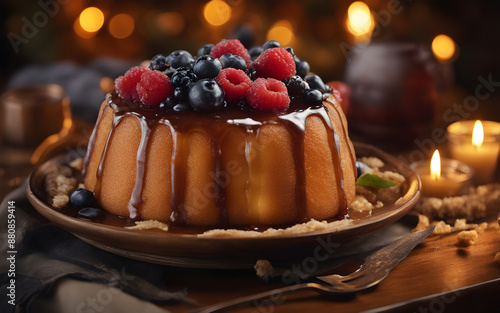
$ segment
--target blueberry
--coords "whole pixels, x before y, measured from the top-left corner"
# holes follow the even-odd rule
[[[76,208],[81,208],[88,207],[92,206],[95,202],[95,198],[93,193],[91,191],[81,188],[74,190],[70,195],[69,200],[71,205]]]
[[[360,161],[356,161],[357,176],[358,178],[367,172],[370,168],[369,166],[364,163]]]
[[[197,111],[204,112],[210,112],[218,110],[224,106],[224,96],[225,96],[223,88],[213,79],[202,79],[197,82],[191,86],[188,96],[189,102],[193,109]]]
[[[189,87],[184,86],[182,87],[176,87],[173,92],[173,96],[176,101],[179,102],[186,102],[187,100],[187,96],[189,91]]]
[[[188,52],[184,50],[178,50],[171,53],[171,54],[166,57],[166,63],[171,65],[171,67],[176,68],[184,67],[191,68],[195,61],[192,55]]]
[[[210,78],[215,78],[219,73],[222,68],[222,65],[220,60],[216,58],[206,55],[205,55],[198,58],[195,63],[193,67],[193,71],[199,79]]]
[[[323,95],[321,91],[317,89],[310,89],[306,91],[304,95],[304,99],[305,103],[311,106],[314,106],[319,105],[322,103],[323,99]]]
[[[328,89],[327,88],[322,79],[317,75],[310,75],[306,77],[305,78],[305,79],[308,83],[311,89],[318,89],[323,92],[327,92]]]
[[[197,53],[198,58],[199,57],[205,55],[209,55],[212,50],[213,49],[215,45],[213,44],[205,44],[204,46],[200,47]]]
[[[100,221],[104,216],[104,212],[103,210],[99,208],[90,207],[87,207],[80,209],[77,214],[77,217],[83,219],[91,221],[96,222]]]
[[[178,68],[176,72],[172,75],[171,80],[171,84],[175,87],[188,86],[198,80],[197,76],[195,75],[193,71],[187,68],[183,67],[179,68]]]
[[[255,81],[258,77],[256,71],[252,69],[246,69],[245,72],[249,78],[253,81]]]
[[[292,47],[286,47],[285,50],[289,52],[291,55],[295,57],[295,55],[294,51]]]
[[[283,81],[284,83],[287,88],[288,93],[291,98],[300,98],[304,96],[306,90],[309,90],[310,88],[307,82],[299,76],[297,75],[296,75],[292,77],[284,80]]]
[[[261,46],[255,46],[251,48],[248,51],[251,57],[252,62],[254,60],[262,53],[263,49]]]
[[[160,108],[173,108],[177,102],[175,98],[173,96],[169,96],[160,104]]]
[[[299,58],[295,56],[294,58],[295,62],[297,75],[298,75],[303,78],[308,74],[310,70],[310,66],[307,61],[299,59]]]
[[[164,71],[170,68],[166,61],[166,57],[164,56],[165,55],[160,54],[156,55],[151,59],[149,67],[150,69],[155,70]]]
[[[224,68],[233,68],[243,70],[247,69],[246,68],[246,63],[244,59],[240,56],[239,55],[231,54],[228,53],[221,56],[219,59],[222,64],[223,69]]]
[[[264,50],[272,48],[281,47],[281,43],[275,40],[270,40],[266,42],[265,42],[262,47],[263,49]]]

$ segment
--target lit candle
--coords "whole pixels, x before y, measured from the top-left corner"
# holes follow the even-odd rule
[[[438,150],[436,150],[430,162],[426,161],[413,163],[411,166],[417,173],[420,177],[422,184],[422,193],[424,196],[441,198],[460,195],[469,184],[472,176],[473,170],[465,164],[456,160],[442,158],[441,160]]]
[[[475,183],[480,184],[485,184],[493,181],[500,150],[500,123],[488,121],[461,121],[452,124],[447,128],[450,147],[450,151],[453,158],[461,161],[467,164],[473,168],[475,172]]]

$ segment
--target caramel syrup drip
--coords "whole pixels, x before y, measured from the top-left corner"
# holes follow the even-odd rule
[[[258,163],[258,154],[252,146],[256,144],[259,130],[262,125],[283,124],[291,133],[296,173],[296,203],[297,215],[301,220],[305,220],[307,203],[305,181],[305,160],[304,151],[305,123],[308,116],[315,115],[320,116],[326,128],[336,176],[336,182],[339,192],[339,198],[342,215],[347,212],[347,203],[344,187],[341,163],[339,137],[335,133],[327,112],[327,108],[322,105],[315,107],[307,107],[299,103],[293,104],[287,111],[279,113],[264,111],[256,111],[244,112],[236,110],[221,111],[216,113],[204,114],[193,112],[184,112],[162,111],[155,108],[144,108],[133,102],[124,100],[113,94],[107,96],[107,105],[113,108],[115,113],[105,147],[101,157],[97,173],[96,196],[100,193],[103,167],[108,147],[113,135],[114,131],[124,116],[131,115],[138,119],[141,127],[141,137],[136,159],[136,176],[135,183],[128,206],[130,218],[138,218],[142,202],[142,192],[148,144],[152,128],[161,123],[166,125],[170,128],[173,142],[171,180],[172,189],[170,222],[175,225],[190,224],[185,211],[186,180],[189,137],[191,132],[200,131],[211,139],[212,155],[214,162],[214,176],[216,195],[216,204],[219,214],[219,226],[229,225],[228,214],[226,204],[227,183],[221,179],[225,173],[222,164],[222,152],[221,145],[228,131],[226,124],[234,125],[242,129],[245,134],[245,156],[249,170],[247,185],[247,201],[252,201],[252,195],[258,195],[258,184],[252,184],[253,167]],[[90,141],[85,166],[87,166],[92,155],[95,143],[96,131],[100,125],[96,125]],[[97,123],[100,124],[105,111]]]

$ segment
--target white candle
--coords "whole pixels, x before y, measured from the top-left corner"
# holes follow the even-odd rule
[[[432,158],[431,162],[427,161],[414,163],[410,166],[416,171],[420,178],[422,183],[422,193],[424,196],[441,198],[460,195],[469,184],[473,173],[473,170],[465,164],[456,160],[440,158],[438,150],[436,150]]]
[[[488,121],[459,121],[448,126],[448,135],[451,154],[453,158],[461,161],[467,164],[473,168],[475,172],[475,178],[474,180],[476,184],[485,184],[493,181],[495,172],[497,166],[498,156],[500,152],[500,123]]]

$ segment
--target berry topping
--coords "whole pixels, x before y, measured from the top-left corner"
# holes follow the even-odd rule
[[[195,73],[191,70],[187,68],[183,67],[177,69],[177,70],[173,75],[172,73],[171,82],[174,87],[184,87],[188,86],[198,80],[198,78]]]
[[[263,48],[260,46],[255,46],[251,48],[248,51],[251,57],[251,59],[252,61],[256,59],[263,51]]]
[[[323,95],[321,91],[317,89],[310,89],[306,91],[304,95],[304,99],[305,103],[311,106],[314,106],[319,105],[322,103],[323,99]]]
[[[81,208],[88,207],[92,206],[95,202],[95,198],[93,193],[91,191],[81,188],[75,190],[70,194],[69,199],[71,205],[76,208]]]
[[[215,80],[211,79],[203,79],[193,84],[189,91],[188,98],[190,104],[194,110],[202,112],[212,112],[218,110],[224,106],[224,90]]]
[[[302,98],[306,91],[310,89],[308,83],[299,76],[297,75],[296,75],[292,77],[284,80],[283,81],[284,83],[287,88],[290,98]]]
[[[99,208],[90,207],[87,207],[80,209],[77,214],[77,217],[86,220],[94,222],[99,222],[104,215],[104,211],[103,210]]]
[[[168,96],[172,94],[172,86],[169,79],[166,75],[159,71],[155,71],[145,72],[142,76],[136,87],[139,98],[143,105],[150,106],[154,106],[158,105],[164,101]]]
[[[164,55],[160,54],[158,54],[151,59],[149,67],[151,70],[155,70],[164,71],[170,68],[169,64],[166,62],[166,58]]]
[[[275,40],[269,40],[263,44],[262,49],[265,50],[272,48],[281,47],[281,43]]]
[[[230,103],[236,103],[246,95],[248,89],[252,83],[251,79],[247,76],[245,72],[241,70],[233,68],[227,68],[222,70],[216,78],[216,81],[221,85],[224,90],[225,94],[225,100]]]
[[[205,44],[204,46],[200,47],[197,53],[198,58],[199,57],[203,55],[209,55],[212,50],[213,49],[215,45],[213,44]]]
[[[171,67],[175,68],[186,67],[191,68],[195,60],[194,59],[192,55],[188,52],[184,50],[178,50],[171,53],[171,54],[166,57],[166,63],[170,65]]]
[[[303,78],[308,74],[310,70],[310,66],[308,62],[300,59],[299,58],[295,56],[294,59],[295,62],[297,75],[298,75]]]
[[[223,55],[219,58],[223,68],[233,68],[243,70],[247,69],[246,68],[246,63],[244,59],[238,55],[228,53]]]
[[[294,58],[290,53],[283,48],[279,47],[275,48],[271,48],[263,51],[259,57],[253,61],[252,65],[256,72],[259,77],[269,78],[273,78],[281,80],[294,76],[296,73]]]
[[[222,68],[222,65],[220,60],[210,56],[205,55],[198,58],[195,63],[193,67],[193,71],[199,79],[208,78],[215,78],[219,73]]]
[[[239,40],[235,39],[225,40],[220,42],[214,47],[210,53],[210,56],[217,58],[219,58],[223,55],[229,53],[238,55],[244,59],[246,64],[250,64],[250,56],[247,50]]]
[[[119,96],[127,100],[139,100],[136,88],[137,83],[139,82],[143,73],[151,71],[148,67],[143,67],[137,66],[133,67],[126,72],[124,76],[118,77],[115,81],[115,88],[117,91]]]
[[[305,79],[308,83],[311,89],[318,89],[323,92],[327,92],[329,89],[325,84],[321,78],[317,75],[310,75],[306,77],[305,78]]]
[[[254,108],[264,110],[270,110],[274,109],[279,110],[286,109],[290,102],[288,95],[287,89],[284,83],[274,78],[259,78],[253,82],[253,83],[248,90],[246,95],[248,104]]]
[[[341,81],[332,81],[327,83],[327,84],[332,90],[331,94],[332,93],[336,98],[340,104],[344,112],[344,113],[348,114],[350,109],[350,98],[351,90],[349,86],[345,83]]]
[[[285,50],[289,52],[292,56],[295,56],[295,53],[292,47],[285,47]]]

